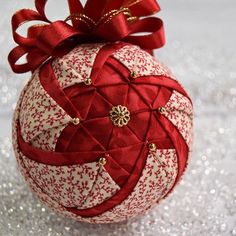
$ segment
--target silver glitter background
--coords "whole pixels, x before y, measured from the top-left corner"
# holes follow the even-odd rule
[[[16,163],[11,147],[10,127],[12,112],[20,90],[29,75],[15,75],[11,72],[6,60],[8,52],[13,46],[10,29],[10,16],[18,9],[24,7],[33,7],[33,0],[9,1],[1,1],[0,14],[1,18],[0,23],[0,236],[26,236],[30,235],[39,236],[71,236],[120,235],[127,236],[131,235],[164,236],[225,236],[236,235],[236,175],[235,171],[236,159],[236,23],[236,0],[159,0],[162,10],[159,15],[164,19],[168,44],[162,49],[157,51],[156,56],[172,69],[178,79],[192,96],[195,108],[195,144],[188,170],[173,194],[145,216],[118,224],[100,225],[91,225],[72,221],[58,216],[41,204],[31,193],[17,170]],[[56,1],[57,6],[61,5],[53,15],[55,1],[49,1],[49,13],[56,19],[60,14],[63,18],[68,14],[63,11],[66,6],[66,1]]]

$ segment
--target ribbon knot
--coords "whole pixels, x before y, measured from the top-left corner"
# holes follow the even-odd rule
[[[45,16],[45,7],[48,0],[36,0],[35,4],[37,11],[27,9],[23,9],[17,12],[12,18],[12,27],[14,40],[19,45],[10,52],[8,59],[13,71],[17,73],[22,73],[35,70],[49,58],[61,56],[67,53],[76,45],[81,43],[104,42],[111,42],[122,41],[138,45],[145,50],[151,50],[162,47],[165,42],[163,23],[158,17],[148,17],[140,19],[140,17],[148,16],[160,10],[156,0],[99,0],[88,0],[84,8],[79,0],[68,0],[71,15],[64,21],[60,20],[52,22]],[[27,37],[22,37],[17,33],[17,29],[24,23],[37,20],[45,23],[41,25],[34,25],[29,27]],[[26,54],[27,62],[24,64],[17,64],[18,60]],[[140,35],[140,33],[145,33],[150,31],[150,35]],[[67,22],[71,20],[72,26]],[[138,36],[133,34],[139,33]]]

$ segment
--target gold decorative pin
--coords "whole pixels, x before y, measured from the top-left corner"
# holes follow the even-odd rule
[[[158,110],[161,114],[165,114],[166,110],[166,108],[164,107],[159,107]]]
[[[152,143],[149,143],[149,150],[152,151],[156,151],[157,147],[156,148],[156,144]]]
[[[137,73],[134,71],[133,70],[130,74],[130,75],[133,79],[137,78]]]
[[[92,79],[91,78],[87,78],[84,82],[84,84],[88,86],[92,84]]]
[[[80,123],[80,119],[78,118],[74,118],[70,121],[75,125],[79,125]]]
[[[110,118],[115,126],[120,127],[126,126],[128,123],[130,119],[130,113],[128,109],[127,108],[127,107],[120,105],[116,106],[114,106],[110,112]]]
[[[106,158],[105,157],[101,157],[98,162],[100,166],[105,166],[107,162]]]

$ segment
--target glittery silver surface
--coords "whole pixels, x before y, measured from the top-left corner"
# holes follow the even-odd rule
[[[157,207],[142,217],[118,224],[102,225],[92,225],[76,222],[60,217],[45,207],[34,197],[25,184],[16,167],[16,162],[11,149],[10,127],[12,111],[24,81],[29,75],[14,75],[10,70],[6,60],[7,53],[14,44],[11,39],[9,19],[11,14],[21,7],[33,7],[33,0],[12,1],[1,2],[0,13],[1,18],[0,25],[0,154],[0,236],[24,236],[33,235],[38,236],[61,235],[65,236],[84,235],[117,235],[194,236],[221,236],[236,235],[236,175],[235,171],[236,161],[236,27],[236,0],[163,0],[159,1],[162,7],[161,17],[165,20],[167,38],[168,44],[156,53],[157,57],[170,67],[179,80],[185,87],[192,97],[195,108],[195,142],[191,160],[185,175],[175,191]],[[54,1],[50,1],[49,7],[53,5]]]

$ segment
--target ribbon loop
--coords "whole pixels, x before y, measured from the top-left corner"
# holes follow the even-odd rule
[[[47,0],[35,0],[35,6],[37,11],[27,9],[23,9],[16,13],[12,18],[12,23],[13,37],[18,46],[10,52],[8,59],[13,71],[17,73],[22,73],[35,70],[50,57],[57,57],[63,55],[79,43],[90,42],[108,42],[123,41],[138,45],[145,50],[152,50],[160,47],[164,45],[165,41],[163,26],[163,22],[158,18],[154,17],[147,17],[143,19],[138,18],[148,16],[160,10],[159,6],[155,0],[101,0],[101,2],[96,0],[88,0],[84,8],[79,0],[68,0],[71,15],[66,19],[72,21],[72,26],[66,22],[61,20],[52,22],[46,17],[45,8]],[[34,25],[28,28],[28,37],[23,37],[17,33],[17,29],[23,24],[35,20],[43,22],[43,25]],[[18,60],[24,56],[25,54],[28,61],[24,64],[17,64]],[[150,35],[140,35],[140,33],[145,33],[150,31]],[[132,35],[137,33],[139,35]]]
[[[40,15],[47,21],[49,21],[46,16],[45,11],[45,7],[48,0],[36,0],[35,3],[35,7]]]
[[[73,27],[67,24],[63,21],[57,21],[43,28],[41,32],[36,39],[36,47],[50,56],[53,56],[53,51],[60,45],[65,41],[71,38],[72,37],[79,35],[79,32],[75,31]]]
[[[150,34],[148,35],[134,36],[128,36],[128,37],[123,40],[130,43],[138,44],[141,48],[151,50],[155,49],[160,48],[165,44],[165,37],[162,19],[151,17],[150,18],[146,18],[138,21],[133,24],[132,27],[131,33],[133,34],[141,32],[150,32]]]
[[[45,22],[45,18],[44,18],[35,11],[27,9],[25,9],[21,10],[12,16],[12,23],[13,37],[16,43],[23,46],[33,46],[35,43],[35,39],[33,38],[25,37],[21,36],[17,33],[17,29],[24,24],[31,21],[41,21]]]
[[[108,21],[103,24],[100,24],[96,31],[94,33],[95,37],[99,37],[106,41],[111,42],[120,41],[126,37],[130,34],[130,27],[128,23],[127,25],[127,17],[122,13],[119,14],[113,17],[112,20]]]
[[[143,1],[138,0],[134,2],[131,1],[127,6],[129,8],[133,15],[140,17],[143,16],[147,16],[152,15],[160,11],[160,7],[156,1],[157,0],[147,0]]]

